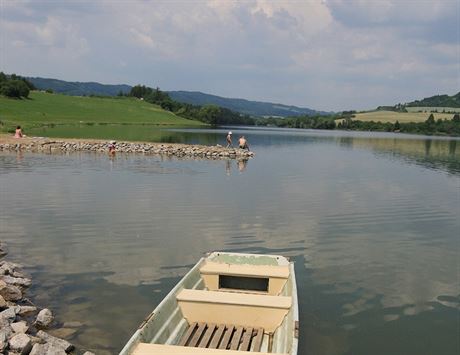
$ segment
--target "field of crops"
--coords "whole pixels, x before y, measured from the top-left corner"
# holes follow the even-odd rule
[[[408,112],[380,111],[372,111],[374,112],[357,113],[353,119],[362,121],[389,122],[393,123],[397,121],[401,123],[406,122],[423,122],[429,117],[430,113],[420,112]],[[433,113],[435,119],[452,119],[454,114],[438,113]]]

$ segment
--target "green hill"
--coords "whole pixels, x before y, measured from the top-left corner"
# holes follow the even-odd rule
[[[420,100],[416,100],[405,104],[406,107],[445,107],[460,108],[460,92],[452,96],[446,95],[437,95]]]
[[[12,99],[0,96],[0,118],[2,131],[10,131],[17,124],[27,128],[53,124],[56,125],[91,124],[140,124],[163,125],[178,125],[182,126],[203,125],[203,123],[182,118],[155,105],[134,98],[120,97],[101,98],[95,97],[84,97],[45,93],[33,91],[28,99]]]
[[[252,116],[275,116],[282,117],[307,115],[330,114],[330,112],[317,111],[312,109],[275,103],[254,101],[244,99],[232,98],[227,98],[200,92],[186,91],[169,91],[168,93],[173,100],[184,103],[201,106],[208,105],[216,105],[242,114],[246,114]],[[62,80],[36,77],[28,77],[27,80],[31,82],[37,89],[42,90],[50,89],[57,93],[72,95],[87,96],[91,95],[116,96],[120,92],[129,93],[132,87],[124,84],[116,85],[110,85],[93,82],[71,82]]]
[[[131,90],[131,86],[123,84],[117,85],[102,84],[95,82],[71,82],[55,79],[35,77],[28,77],[27,80],[33,84],[38,90],[46,90],[50,89],[57,93],[76,96],[87,96],[91,95],[110,96],[116,96],[121,92],[125,94]]]
[[[211,104],[226,108],[236,112],[253,116],[271,116],[286,117],[291,116],[314,115],[322,114],[327,115],[331,113],[329,112],[317,111],[312,109],[267,102],[251,101],[243,99],[233,98],[226,98],[201,92],[185,91],[169,91],[168,93],[172,99],[177,101],[195,105],[206,105]]]

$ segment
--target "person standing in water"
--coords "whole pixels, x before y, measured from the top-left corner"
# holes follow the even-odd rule
[[[227,146],[226,146],[227,148],[232,147],[233,147],[232,142],[232,133],[233,132],[229,131],[227,136],[226,138]]]
[[[115,146],[116,142],[115,141],[111,141],[109,144],[108,148],[109,150],[109,156],[114,156],[116,152],[116,150]]]

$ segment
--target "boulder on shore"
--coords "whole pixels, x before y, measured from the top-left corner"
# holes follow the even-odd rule
[[[67,352],[71,351],[74,347],[72,344],[62,339],[60,339],[50,335],[44,331],[40,330],[37,334],[38,337],[54,347],[62,348],[65,352]]]
[[[14,336],[9,340],[9,347],[11,350],[19,352],[21,354],[27,354],[31,351],[32,345],[31,340],[28,335],[22,333]]]
[[[38,343],[33,346],[32,350],[29,355],[65,355],[67,354],[63,348],[59,347],[53,345],[48,343],[44,344],[38,344]]]
[[[21,300],[23,296],[21,291],[17,286],[5,284],[3,281],[3,285],[1,282],[0,285],[0,296],[1,296],[7,301],[16,301]]]
[[[52,322],[54,318],[52,313],[49,309],[45,308],[46,309],[41,310],[38,314],[35,321],[36,325],[40,326],[41,327],[48,327]]]

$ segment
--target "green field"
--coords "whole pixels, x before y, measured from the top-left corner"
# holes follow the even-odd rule
[[[199,126],[204,124],[197,121],[184,119],[155,105],[144,102],[134,98],[118,97],[105,98],[72,96],[39,92],[31,92],[29,99],[16,100],[0,96],[0,131],[13,131],[16,125],[21,125],[25,131],[31,128],[47,125],[67,125],[65,126],[88,124],[131,124],[189,126]]]
[[[419,112],[405,112],[385,111],[381,111],[377,111],[361,113],[357,113],[353,119],[353,120],[381,122],[389,122],[394,123],[398,120],[400,123],[415,122],[425,122],[431,113]],[[433,113],[435,120],[442,119],[453,119],[453,113],[448,114],[444,113]]]

